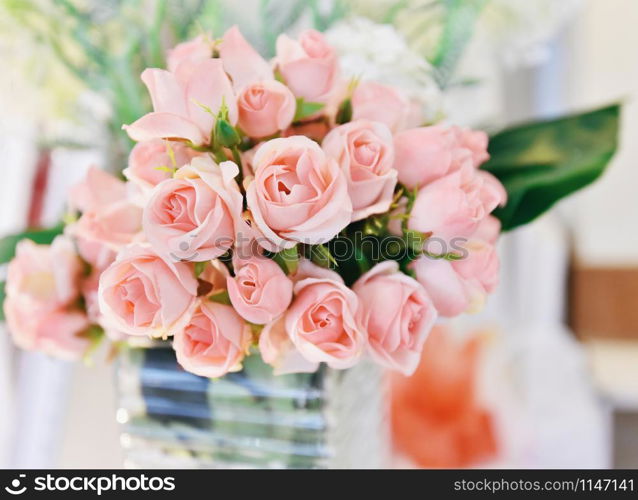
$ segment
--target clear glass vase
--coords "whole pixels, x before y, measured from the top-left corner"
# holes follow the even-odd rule
[[[271,367],[264,364],[258,355],[247,357],[242,371],[213,380],[187,373],[178,365],[170,346],[165,345],[152,348],[130,348],[119,357],[117,373],[118,401],[117,418],[122,427],[121,439],[128,467],[155,468],[375,468],[387,465],[389,435],[383,372],[375,365],[365,361],[350,370],[336,371],[322,367],[317,373],[274,376]]]

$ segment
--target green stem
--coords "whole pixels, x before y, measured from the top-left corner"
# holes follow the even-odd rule
[[[219,164],[228,160],[227,156],[225,154],[222,149],[218,149],[212,152],[215,158],[215,161]]]
[[[195,151],[202,152],[212,152],[212,149],[208,146],[202,146],[196,145],[192,143],[188,143],[188,147],[193,150]]]
[[[409,217],[413,208],[416,198],[416,192],[411,192],[405,189],[407,201],[405,212],[406,217],[402,220],[402,230],[404,234],[408,231],[408,227]]]

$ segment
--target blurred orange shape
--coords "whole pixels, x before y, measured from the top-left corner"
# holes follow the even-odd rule
[[[444,327],[436,326],[426,342],[420,364],[413,376],[408,378],[397,375],[393,377],[391,412],[394,444],[399,451],[414,461],[417,466],[425,468],[454,468],[467,467],[494,458],[499,450],[494,425],[494,420],[489,411],[481,406],[476,397],[477,372],[482,339],[478,334],[465,341],[456,340]]]

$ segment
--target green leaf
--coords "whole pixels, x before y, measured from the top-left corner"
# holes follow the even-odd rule
[[[297,98],[296,111],[293,122],[297,122],[303,120],[315,114],[325,107],[323,103],[311,102],[307,102],[302,98]]]
[[[221,290],[221,291],[211,295],[209,298],[210,301],[213,302],[226,305],[231,305],[231,301],[227,290]]]
[[[361,275],[367,272],[373,267],[369,260],[361,248],[355,246],[354,251],[354,255],[357,265],[359,272]]]
[[[3,307],[6,296],[5,287],[6,287],[6,283],[4,282],[0,282],[0,321],[4,321],[5,320],[4,309]]]
[[[343,101],[340,106],[337,113],[336,118],[336,124],[344,124],[350,122],[352,119],[353,112],[352,101],[350,97],[349,97]]]
[[[338,263],[337,262],[327,247],[323,245],[314,245],[310,247],[310,260],[315,264],[321,267],[328,268],[331,266],[338,267]]]
[[[282,269],[286,274],[295,274],[298,268],[299,262],[299,257],[297,245],[293,247],[274,254],[273,254],[272,258]]]
[[[494,213],[501,221],[504,231],[528,223],[543,213],[561,199],[590,184],[602,174],[617,148],[620,109],[620,105],[613,105],[593,111],[519,126],[502,131],[491,138],[489,145],[490,160],[481,167],[496,176],[504,185],[508,194],[508,201],[505,207],[497,209]]]
[[[84,363],[88,365],[92,365],[92,357],[95,352],[105,337],[104,329],[100,326],[95,324],[89,326],[85,331],[81,333],[77,336],[85,338],[89,341],[89,345],[83,355],[83,359]]]
[[[275,68],[274,73],[274,78],[279,82],[285,85],[285,80],[279,69],[280,68]]]
[[[207,264],[207,262],[203,261],[205,262],[196,262],[194,265],[194,273],[196,278],[199,278],[205,269]]]
[[[64,227],[63,225],[59,225],[52,228],[37,230],[29,230],[19,233],[7,236],[1,239],[0,240],[0,263],[5,263],[10,261],[15,255],[15,249],[17,244],[24,239],[29,239],[38,244],[50,244],[58,235],[62,234]]]

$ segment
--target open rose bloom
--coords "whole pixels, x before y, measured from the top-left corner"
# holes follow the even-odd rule
[[[241,369],[245,356],[260,356],[277,374],[315,371],[322,363],[335,370],[349,369],[365,358],[406,376],[417,371],[425,343],[438,318],[477,311],[497,285],[499,262],[495,247],[501,225],[491,213],[506,202],[506,192],[498,180],[480,167],[489,157],[485,133],[442,124],[426,125],[417,118],[412,103],[401,90],[376,81],[346,79],[337,53],[320,32],[308,30],[294,38],[282,33],[276,41],[276,57],[267,61],[249,44],[236,26],[218,38],[202,35],[168,51],[165,69],[147,68],[140,77],[149,91],[152,110],[122,128],[135,143],[121,178],[94,167],[70,193],[66,233],[47,246],[23,241],[9,267],[5,313],[17,345],[71,358],[80,356],[89,345],[89,332],[104,332],[111,341],[147,338],[171,341],[182,368],[198,375],[216,378]]]

